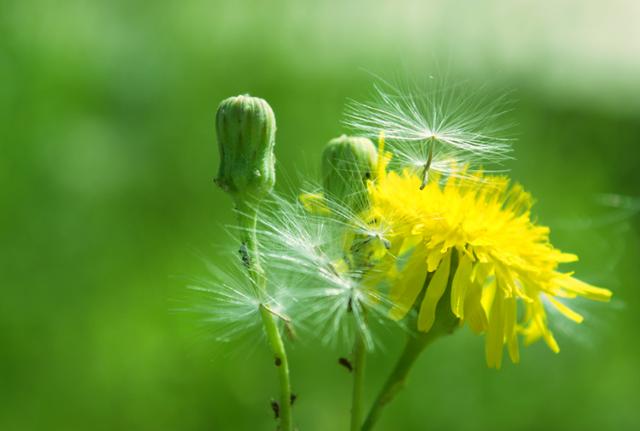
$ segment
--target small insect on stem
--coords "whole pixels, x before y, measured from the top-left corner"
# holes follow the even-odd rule
[[[271,407],[274,414],[274,418],[277,419],[279,418],[280,414],[280,408],[279,403],[274,400],[271,400]]]
[[[243,264],[246,268],[250,268],[251,266],[251,260],[248,249],[246,243],[243,242],[238,250]]]
[[[290,405],[292,405],[292,407],[297,399],[297,395],[294,393],[292,393],[290,397]]]
[[[429,151],[428,158],[423,168],[422,175],[422,179],[420,187],[420,190],[422,190],[426,187],[428,180],[429,169],[430,169],[432,163],[433,157],[433,144],[432,142],[429,146]]]
[[[353,367],[351,363],[347,358],[341,357],[338,361],[339,364],[344,367],[350,372],[354,371],[353,370]]]

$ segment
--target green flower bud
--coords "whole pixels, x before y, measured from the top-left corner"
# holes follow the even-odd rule
[[[368,206],[367,180],[372,179],[376,173],[377,153],[376,147],[369,139],[362,137],[352,137],[343,135],[330,141],[325,148],[322,157],[322,177],[325,194],[330,200],[346,206],[355,212],[360,212]]]
[[[216,183],[225,191],[231,194],[235,199],[258,198],[271,191],[275,183],[275,159],[274,152],[276,125],[274,113],[268,103],[264,99],[243,95],[231,97],[221,102],[216,115],[216,128],[220,157],[220,164]]]

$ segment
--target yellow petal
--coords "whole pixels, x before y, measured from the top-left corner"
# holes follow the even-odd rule
[[[491,368],[499,369],[501,367],[504,339],[504,327],[505,319],[503,307],[503,293],[500,287],[497,285],[489,319],[487,333],[485,339],[485,349],[487,365]]]
[[[435,272],[429,284],[420,308],[418,319],[418,329],[423,332],[428,332],[431,328],[435,320],[435,315],[438,302],[444,293],[448,283],[450,269],[451,251],[445,255],[439,266]]]
[[[549,295],[547,298],[552,305],[561,313],[566,317],[571,320],[577,323],[581,323],[584,319],[582,315],[574,311],[564,304],[556,299]]]
[[[458,318],[463,319],[464,317],[464,303],[466,291],[470,283],[470,279],[472,267],[472,263],[469,257],[465,254],[460,253],[460,260],[452,283],[451,296],[451,305],[452,311]]]
[[[533,319],[534,322],[538,327],[540,334],[549,348],[555,353],[559,353],[560,349],[552,333],[549,329],[546,323],[546,313],[542,302],[539,298],[534,304],[535,304]]]
[[[481,300],[481,304],[487,316],[490,315],[493,302],[496,290],[496,284],[495,279],[482,289],[482,293]]]
[[[400,274],[398,279],[391,289],[390,295],[391,299],[394,304],[389,314],[392,319],[399,320],[405,316],[414,303],[424,284],[427,272],[424,253],[418,251],[414,251],[402,272]]]
[[[559,353],[560,349],[559,346],[552,333],[548,328],[545,323],[540,320],[540,318],[537,318],[538,324],[540,328],[542,337],[549,348],[555,353]]]
[[[429,272],[434,272],[438,267],[438,266],[445,255],[439,249],[435,249],[428,255],[427,260],[427,268]]]
[[[487,319],[485,311],[481,304],[482,292],[482,286],[476,280],[469,286],[465,302],[465,319],[473,331],[478,334],[486,330],[487,326]]]
[[[512,363],[516,364],[520,362],[519,345],[517,335],[514,335],[509,339],[508,344],[508,349],[510,358],[512,362]]]
[[[592,300],[601,301],[609,301],[612,295],[610,290],[592,286],[573,277],[560,277],[556,280],[558,285],[568,291]]]
[[[476,281],[479,285],[483,286],[488,278],[491,274],[493,269],[493,265],[489,264],[490,263],[477,262],[473,269],[472,279]]]
[[[517,302],[515,297],[506,297],[504,300],[505,324],[505,339],[507,343],[509,355],[513,363],[519,363],[519,350],[516,330],[517,310]]]

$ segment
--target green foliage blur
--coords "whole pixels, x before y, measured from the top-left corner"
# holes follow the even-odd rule
[[[229,96],[248,93],[268,99],[277,116],[278,190],[289,191],[318,172],[322,145],[345,131],[340,123],[346,98],[366,98],[373,78],[364,69],[385,76],[434,74],[434,66],[498,96],[504,89],[513,90],[513,109],[506,117],[517,140],[511,175],[536,195],[537,220],[551,227],[554,244],[583,258],[575,267],[580,278],[615,291],[612,304],[580,307],[587,321],[579,327],[555,318],[561,353],[556,356],[541,343],[522,350],[521,365],[506,364],[500,372],[485,368],[482,339],[465,330],[432,346],[420,360],[405,391],[384,411],[379,430],[570,430],[639,429],[640,362],[639,221],[640,74],[638,45],[623,1],[618,9],[594,2],[550,3],[533,11],[502,1],[464,3],[398,1],[394,2],[216,1],[147,2],[113,0],[9,1],[0,5],[0,431],[58,430],[274,430],[269,400],[277,396],[275,374],[265,345],[217,346],[189,315],[174,311],[184,306],[187,278],[205,273],[200,256],[213,260],[230,258],[236,247],[223,227],[233,221],[230,199],[213,185],[218,160],[213,126],[217,103]],[[336,362],[348,349],[319,347],[309,339],[290,345],[296,422],[302,431],[347,429],[351,376]],[[367,388],[369,403],[387,374],[403,339],[399,333],[383,334],[385,348],[369,357]]]

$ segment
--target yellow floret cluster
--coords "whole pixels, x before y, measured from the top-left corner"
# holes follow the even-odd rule
[[[417,326],[419,331],[428,332],[434,323],[437,305],[444,295],[450,295],[451,311],[462,324],[466,322],[475,333],[485,333],[487,365],[491,367],[500,368],[505,344],[513,363],[519,360],[518,335],[523,336],[526,345],[542,337],[551,350],[558,353],[559,347],[547,324],[546,307],[553,307],[568,318],[580,324],[583,317],[564,303],[577,296],[604,302],[611,297],[611,291],[589,285],[558,269],[559,264],[577,261],[577,256],[559,251],[549,242],[549,228],[536,225],[531,218],[532,198],[519,184],[511,184],[507,177],[485,175],[478,173],[445,178],[433,176],[421,191],[421,179],[411,171],[385,172],[389,154],[380,157],[377,179],[369,184],[370,209],[367,217],[385,225],[394,259],[385,269],[385,278],[390,282],[391,318],[402,320],[414,306],[418,311]]]

